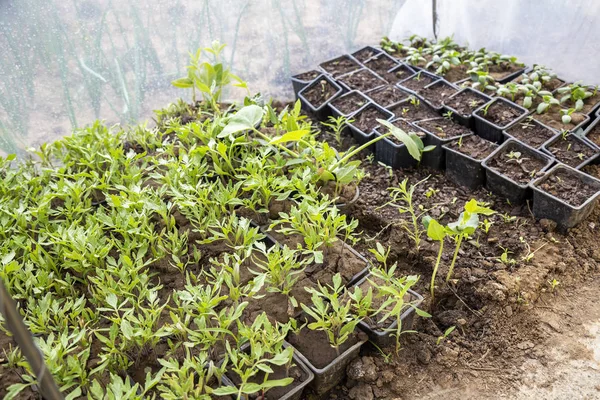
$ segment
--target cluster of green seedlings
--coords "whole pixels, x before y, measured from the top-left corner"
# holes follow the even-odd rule
[[[316,138],[316,131],[300,113],[300,103],[279,112],[258,97],[247,97],[240,109],[219,102],[223,87],[233,82],[245,88],[245,84],[220,64],[200,62],[201,53],[195,53],[187,76],[173,83],[202,93],[202,100],[191,105],[180,102],[158,112],[158,127],[151,129],[141,125],[127,130],[109,128],[98,122],[56,142],[31,150],[37,157],[17,164],[13,155],[0,159],[0,201],[2,233],[0,276],[21,308],[24,321],[34,335],[51,373],[68,400],[85,396],[91,399],[193,398],[210,399],[212,395],[234,394],[238,399],[289,384],[292,378],[268,379],[275,367],[290,367],[294,350],[284,345],[285,337],[303,327],[294,320],[274,322],[264,313],[249,321],[247,305],[273,291],[287,296],[293,309],[299,304],[291,294],[301,272],[311,263],[322,263],[337,241],[354,242],[357,222],[348,220],[335,205],[342,188],[364,177],[358,161],[351,159],[361,148],[341,153]],[[388,269],[382,254],[382,265],[372,271],[378,279],[367,293],[343,287],[339,275],[311,290],[312,302],[300,306],[312,319],[307,328],[326,331],[332,346],[337,348],[362,318],[399,318],[399,311],[411,306],[402,296],[416,281],[417,277],[397,277],[393,266]],[[36,383],[35,375],[18,348],[3,349],[7,367],[16,369],[23,381],[7,388],[9,400]],[[302,237],[296,248],[266,245],[264,233],[240,212],[282,234]],[[134,382],[126,375],[141,365],[148,365],[144,382]],[[218,386],[224,372],[239,376],[238,387]],[[384,298],[383,305],[374,310],[369,300],[378,296]],[[285,212],[277,212],[275,205],[292,204]],[[217,56],[222,48],[215,46],[205,51]],[[183,282],[173,290],[169,277]],[[185,114],[194,116],[192,121],[182,121]]]

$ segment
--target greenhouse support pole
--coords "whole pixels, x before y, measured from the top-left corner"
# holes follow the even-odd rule
[[[30,365],[32,370],[36,376],[42,397],[47,400],[64,400],[64,398],[45,364],[43,356],[40,350],[34,342],[31,334],[25,325],[17,309],[16,304],[8,292],[1,278],[0,280],[0,313],[4,316],[7,325],[17,343]]]

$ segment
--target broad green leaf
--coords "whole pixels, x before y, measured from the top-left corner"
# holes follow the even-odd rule
[[[436,221],[436,220],[432,218],[429,221],[427,229],[427,235],[433,240],[440,241],[444,239],[446,235],[446,232],[443,226]]]
[[[421,152],[418,146],[412,138],[405,132],[401,129],[393,125],[389,122],[381,119],[377,119],[377,122],[389,129],[393,136],[406,146],[409,153],[415,160],[420,161],[421,159]]]
[[[245,107],[244,107],[235,113],[229,120],[225,127],[217,137],[225,137],[241,131],[254,129],[256,125],[262,121],[264,109],[256,105],[250,105]]]
[[[269,380],[263,383],[262,386],[266,389],[274,387],[281,387],[290,385],[295,380],[292,378],[282,378],[284,379],[274,380]]]
[[[237,394],[239,390],[235,387],[231,386],[222,386],[218,388],[213,390],[213,394],[220,396],[224,396],[228,395]]]
[[[171,82],[173,86],[180,88],[188,88],[192,87],[194,83],[191,79],[186,77],[187,78],[180,78],[175,80]]]
[[[420,309],[416,307],[413,307],[415,311],[416,314],[420,316],[425,318],[429,318],[433,316],[432,315],[423,310]]]
[[[288,132],[278,138],[275,138],[268,143],[273,144],[277,144],[289,142],[295,142],[302,138],[304,136],[310,132],[307,130],[295,130],[297,131]]]

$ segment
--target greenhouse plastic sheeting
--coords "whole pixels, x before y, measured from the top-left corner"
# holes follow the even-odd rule
[[[172,88],[170,81],[184,74],[189,51],[208,46],[216,39],[228,44],[223,59],[234,71],[248,82],[251,91],[281,99],[292,99],[290,75],[304,71],[333,56],[355,50],[367,44],[377,44],[382,36],[387,34],[398,39],[413,33],[433,37],[432,1],[426,0],[195,0],[82,0],[62,2],[55,0],[0,0],[0,152],[7,153],[53,140],[99,118],[109,123],[131,123],[152,118],[152,110],[162,107],[180,96],[189,99],[189,92]],[[438,36],[454,35],[457,41],[516,55],[526,63],[538,62],[554,68],[563,78],[598,83],[596,62],[598,50],[592,48],[600,28],[594,22],[599,14],[600,3],[593,1],[483,1],[437,0]],[[244,92],[228,93],[229,98],[240,98]]]
[[[600,84],[600,66],[598,62],[600,51],[598,44],[600,37],[600,2],[596,0],[556,0],[538,1],[516,0],[436,0],[437,26],[437,37],[453,36],[458,43],[466,44],[473,49],[485,48],[502,53],[517,56],[519,60],[528,65],[541,64],[550,68],[562,78],[571,81],[581,80],[589,84]],[[407,0],[398,11],[389,37],[400,41],[412,33],[433,38],[433,9],[429,1],[415,0]]]

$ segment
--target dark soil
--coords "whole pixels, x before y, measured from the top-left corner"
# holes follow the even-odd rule
[[[321,331],[313,331],[305,327],[298,335],[291,334],[286,340],[303,355],[315,367],[320,369],[325,367],[338,357],[335,348],[331,347],[326,333]],[[359,335],[356,331],[339,348],[339,356],[354,345],[359,342]]]
[[[503,101],[496,101],[487,108],[487,112],[483,110],[478,111],[477,114],[486,120],[491,122],[496,125],[500,127],[504,127],[508,125],[526,113],[514,107]]]
[[[598,146],[600,146],[600,123],[598,124],[597,124],[592,128],[590,130],[586,135],[586,138]]]
[[[353,116],[354,121],[352,125],[354,126],[363,132],[368,134],[373,129],[379,125],[376,119],[382,119],[386,120],[390,117],[384,113],[374,106],[370,105]]]
[[[322,74],[322,72],[316,70],[312,70],[294,76],[295,79],[306,82],[310,82],[317,78],[318,76]]]
[[[426,137],[425,133],[407,121],[403,119],[396,119],[391,121],[392,125],[393,125],[401,129],[407,133],[415,133],[422,139]],[[392,142],[399,145],[403,145],[403,143],[401,142],[392,135],[387,137]],[[376,128],[379,133],[387,131],[387,129],[381,128]]]
[[[487,161],[487,166],[504,175],[521,185],[525,185],[535,178],[546,165],[546,161],[528,149],[517,145],[515,142],[511,145],[507,146],[501,152],[496,154],[493,158]],[[520,156],[516,160],[509,157],[510,152],[520,152]]]
[[[378,56],[374,57],[368,61],[364,63],[365,66],[381,76],[385,74],[390,70],[398,65],[398,62],[393,59],[386,54],[381,54]]]
[[[366,47],[352,54],[352,56],[360,62],[363,63],[374,56],[381,53],[382,52],[378,50],[370,47]]]
[[[396,118],[402,118],[412,122],[420,121],[426,119],[435,118],[440,116],[436,111],[424,103],[422,103],[416,99],[412,103],[409,99],[396,105],[389,107],[388,110],[394,114]]]
[[[334,77],[353,71],[360,68],[360,64],[345,55],[321,64],[320,63],[320,67],[322,68]]]
[[[552,78],[551,80],[547,81],[540,80],[543,89],[549,91],[553,91],[561,86],[565,83],[564,81],[558,78]],[[522,82],[523,78],[523,74],[513,80],[515,81],[514,82],[518,83]]]
[[[449,71],[448,71],[443,75],[444,79],[449,82],[454,83],[465,79],[469,77],[466,72],[469,68],[469,66],[464,64],[456,65],[451,67]],[[430,72],[435,73],[435,69],[431,68]]]
[[[342,83],[352,90],[359,90],[363,92],[373,89],[386,84],[386,82],[368,69],[360,69],[362,70],[355,71],[343,76],[339,77],[338,81]]]
[[[432,83],[437,80],[427,75],[420,73],[416,73],[412,78],[405,80],[401,83],[401,86],[414,92],[418,92],[426,86]]]
[[[447,147],[467,155],[476,160],[481,161],[494,151],[499,146],[496,144],[486,140],[477,135],[464,136],[459,147],[459,139],[447,144]]]
[[[451,98],[447,99],[444,103],[447,107],[452,108],[455,112],[464,117],[470,116],[474,110],[480,107],[489,100],[481,94],[480,95],[477,91],[465,90],[458,93]]]
[[[538,114],[536,113],[532,114],[533,118],[541,122],[546,125],[559,131],[568,130],[566,131],[571,131],[586,120],[586,115],[583,113],[575,112],[570,115],[572,119],[570,123],[566,124],[562,122],[562,115],[560,112],[561,107],[556,106],[552,106],[548,111],[542,114]]]
[[[580,169],[586,173],[597,179],[600,179],[600,165],[596,164],[589,164]]]
[[[373,90],[365,94],[368,96],[376,103],[382,107],[388,107],[401,101],[409,97],[411,95],[408,93],[403,91],[394,85],[389,85]]]
[[[336,108],[341,114],[345,115],[349,115],[355,112],[365,105],[369,101],[361,93],[357,92],[352,92],[334,100],[330,104],[331,106]]]
[[[425,130],[431,134],[441,139],[448,140],[458,137],[462,135],[467,135],[473,133],[470,129],[447,118],[438,118],[434,119],[415,122],[415,125]]]
[[[525,68],[521,65],[511,64],[504,64],[502,65],[496,65],[490,66],[489,70],[489,74],[497,81],[503,79],[512,74],[520,70],[522,70]]]
[[[506,133],[513,137],[534,148],[539,149],[547,141],[557,134],[557,132],[542,125],[530,117],[512,126],[506,130]]]
[[[276,380],[290,377],[294,379],[294,382],[287,386],[270,388],[266,393],[264,398],[258,393],[249,395],[248,399],[271,400],[277,400],[281,398],[285,395],[291,392],[294,388],[298,386],[308,378],[308,373],[298,366],[294,364],[287,372],[285,366],[270,365],[274,372],[268,376],[268,380]],[[234,372],[230,372],[225,375],[238,387],[241,382],[241,380],[238,374]],[[248,381],[255,383],[262,383],[265,377],[265,372],[260,372]]]
[[[538,185],[538,187],[555,197],[556,197],[574,207],[577,207],[581,205],[598,192],[598,187],[593,187],[584,183],[580,176],[573,172],[562,168],[555,171]]]
[[[313,83],[309,88],[304,90],[302,94],[307,101],[316,109],[320,107],[336,94],[337,90],[330,82],[323,78],[321,81]]]
[[[576,167],[589,159],[593,156],[597,154],[596,150],[582,140],[569,133],[564,140],[561,136],[546,146],[546,149],[559,161],[572,167]]]
[[[427,100],[432,106],[437,108],[442,107],[444,101],[454,94],[458,92],[458,89],[444,81],[440,80],[440,81],[434,83],[430,86],[426,88],[421,89],[418,94]]]
[[[391,84],[395,84],[405,79],[414,74],[414,71],[404,64],[400,64],[400,65],[396,67],[391,71],[380,74],[387,82]]]

